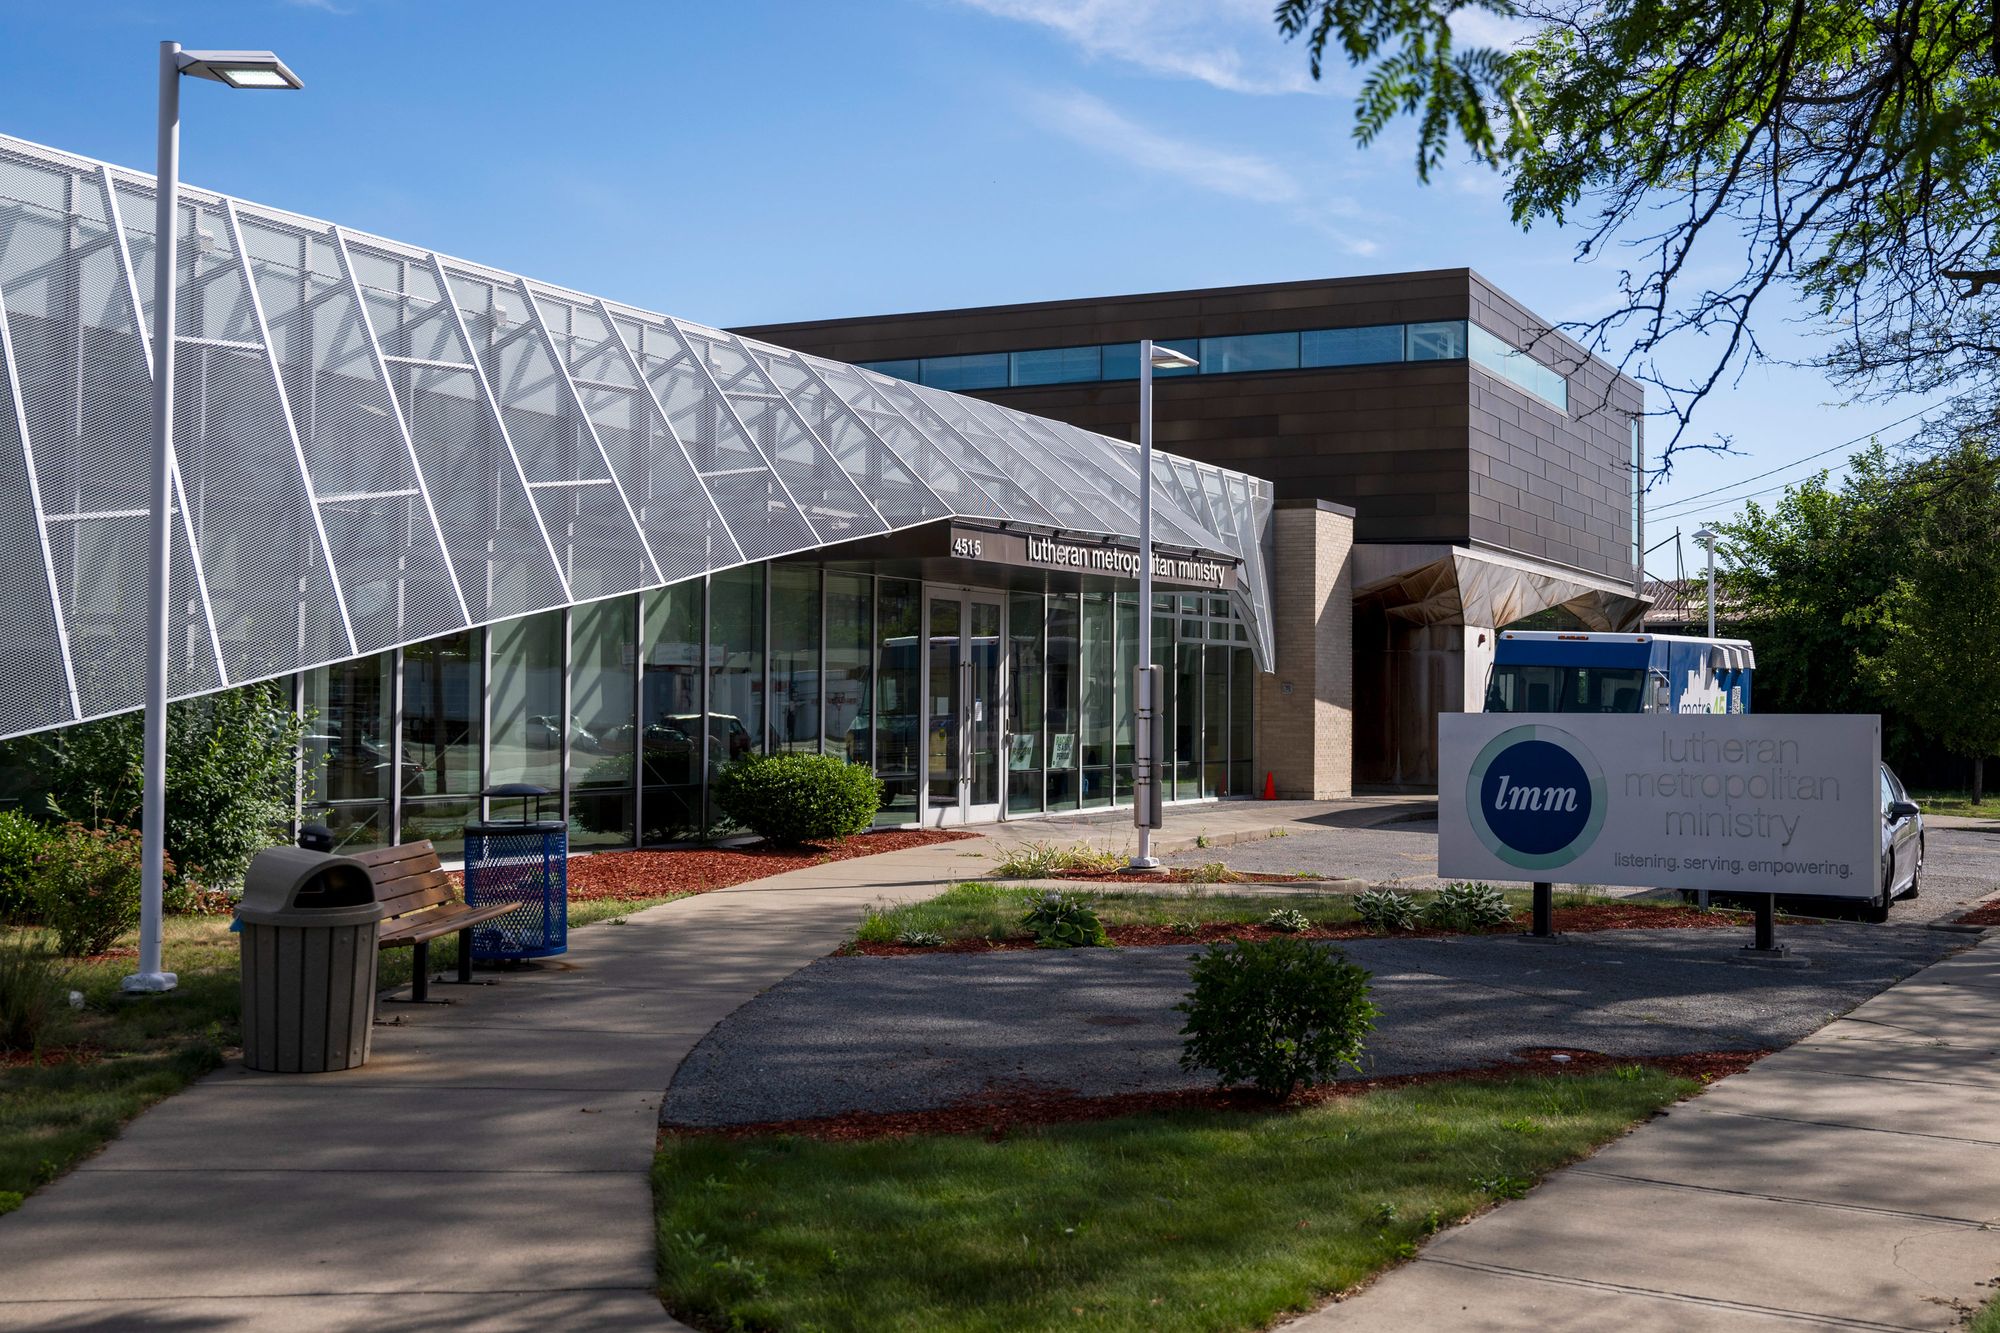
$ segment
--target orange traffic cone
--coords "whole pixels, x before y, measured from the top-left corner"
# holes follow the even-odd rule
[[[1263,795],[1263,800],[1272,801],[1276,800],[1276,792],[1273,772],[1267,771]]]

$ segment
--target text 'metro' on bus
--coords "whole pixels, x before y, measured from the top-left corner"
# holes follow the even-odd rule
[[[1748,640],[1650,634],[1523,631],[1502,631],[1497,642],[1486,693],[1485,710],[1490,713],[1742,713],[1750,711],[1751,679],[1756,663]]]

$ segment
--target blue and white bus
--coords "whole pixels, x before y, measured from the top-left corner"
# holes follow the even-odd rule
[[[1486,713],[1749,713],[1754,654],[1748,640],[1633,633],[1503,631],[1498,638],[1485,694]]]

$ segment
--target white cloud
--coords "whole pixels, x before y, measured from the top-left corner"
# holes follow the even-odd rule
[[[1030,94],[1029,112],[1045,127],[1087,147],[1096,149],[1141,168],[1175,177],[1210,191],[1267,204],[1293,203],[1302,199],[1304,190],[1287,170],[1256,154],[1212,147],[1168,135],[1131,119],[1102,100],[1081,91]]]
[[[1254,94],[1300,93],[1324,90],[1309,76],[1306,50],[1301,42],[1286,42],[1276,28],[1269,0],[1116,0],[958,0],[989,15],[1044,27],[1063,37],[1089,57],[1119,60],[1155,74],[1196,80],[1226,91]]]
[[[1280,209],[1289,220],[1325,233],[1345,253],[1364,257],[1378,252],[1378,243],[1352,233],[1337,221],[1363,219],[1364,211],[1347,199],[1318,197],[1289,169],[1258,154],[1219,147],[1174,136],[1141,123],[1100,99],[1080,90],[1032,92],[1027,97],[1028,116],[1049,130],[1087,148],[1149,172],[1179,180],[1198,189]]]

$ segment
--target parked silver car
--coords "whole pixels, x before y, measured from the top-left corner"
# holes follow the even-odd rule
[[[1909,796],[1899,778],[1884,764],[1880,770],[1881,853],[1880,862],[1881,888],[1879,896],[1867,903],[1867,919],[1876,922],[1887,921],[1893,900],[1918,896],[1924,857],[1924,829],[1921,809]]]

